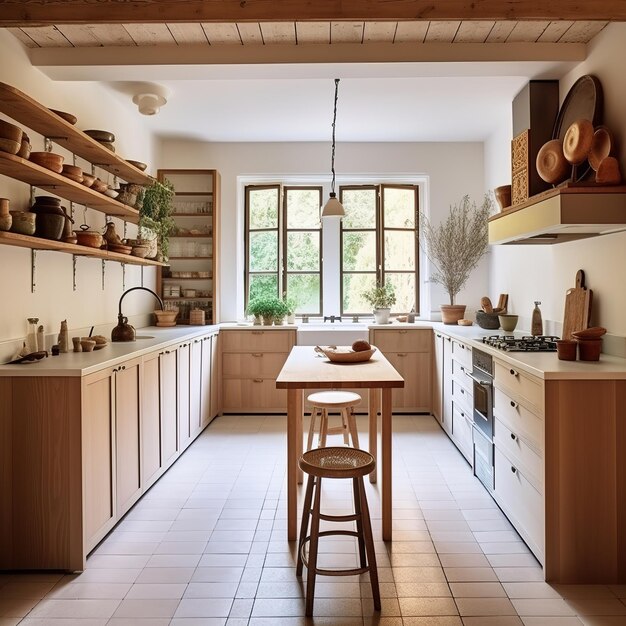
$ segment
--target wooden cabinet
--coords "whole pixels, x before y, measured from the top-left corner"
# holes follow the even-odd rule
[[[219,302],[219,268],[218,264],[219,250],[219,229],[220,174],[215,170],[196,170],[162,169],[158,173],[159,181],[166,179],[172,183],[175,189],[173,217],[175,224],[169,243],[169,268],[160,271],[158,281],[163,299],[168,303],[179,308],[178,324],[189,324],[189,314],[192,309],[204,309],[206,324],[214,324],[218,322]]]
[[[206,336],[202,340],[202,345],[200,399],[200,415],[201,421],[200,428],[201,430],[209,424],[219,411],[218,388],[218,351],[217,342],[218,334]]]
[[[160,434],[161,424],[160,361],[161,353],[155,352],[143,357],[141,424],[142,476],[142,485],[144,489],[152,485],[159,476],[161,468],[161,438]],[[156,394],[155,390],[160,390]]]
[[[443,423],[443,387],[444,365],[444,336],[439,332],[435,331],[433,334],[433,348],[432,371],[432,403],[431,414],[441,423]]]
[[[370,342],[382,351],[384,355],[405,380],[404,389],[393,389],[393,411],[422,412],[427,412],[431,411],[432,395],[432,329],[409,329],[405,328],[384,330],[376,328],[370,331]]]
[[[452,346],[452,339],[448,336],[444,336],[443,347],[443,381],[442,404],[442,426],[449,436],[452,434]]]
[[[201,403],[203,374],[202,369],[203,365],[202,346],[202,339],[198,338],[192,340],[189,344],[190,371],[189,394],[189,426],[190,438],[194,439],[201,430]]]
[[[222,329],[219,336],[222,343],[222,403],[224,412],[248,412],[285,411],[287,402],[286,391],[276,389],[276,378],[296,340],[296,330],[287,328],[274,330],[255,329],[248,330]]]
[[[178,392],[180,385],[180,381],[177,376],[179,360],[179,354],[176,348],[169,348],[162,351],[159,356],[160,367],[159,392],[161,407],[160,429],[161,439],[161,466],[163,470],[167,469],[175,460],[180,449],[178,435],[180,409]]]

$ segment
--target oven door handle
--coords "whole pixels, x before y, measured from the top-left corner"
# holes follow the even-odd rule
[[[488,387],[489,387],[493,384],[491,382],[486,380],[482,380],[478,378],[471,373],[467,373],[468,376],[477,384],[481,386]]]

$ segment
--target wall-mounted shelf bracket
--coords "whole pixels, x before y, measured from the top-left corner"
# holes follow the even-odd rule
[[[140,266],[141,276],[141,285],[143,288],[144,284],[144,265]]]
[[[104,292],[105,288],[105,284],[106,264],[106,260],[102,258],[101,267],[101,288]]]
[[[122,262],[121,264],[122,270],[122,290],[125,291],[126,289],[126,281],[125,283],[126,275],[126,264]]]
[[[53,143],[52,138],[48,137],[44,137],[44,151],[47,152],[52,152],[53,147]]]
[[[35,293],[36,287],[36,262],[37,250],[33,248],[31,251],[31,293]]]
[[[73,254],[72,257],[72,287],[73,291],[77,290],[76,274],[77,264],[77,255]]]

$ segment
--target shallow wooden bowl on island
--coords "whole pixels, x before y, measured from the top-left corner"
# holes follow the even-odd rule
[[[357,363],[369,361],[376,350],[375,346],[368,350],[354,351],[351,349],[339,349],[333,346],[321,347],[316,345],[315,351],[327,357],[332,363]]]

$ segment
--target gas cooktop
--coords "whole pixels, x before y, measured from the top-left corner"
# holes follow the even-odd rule
[[[559,338],[555,336],[528,336],[516,337],[512,335],[494,335],[481,338],[483,343],[491,347],[497,348],[505,351],[518,352],[552,352],[556,351],[556,342]]]

